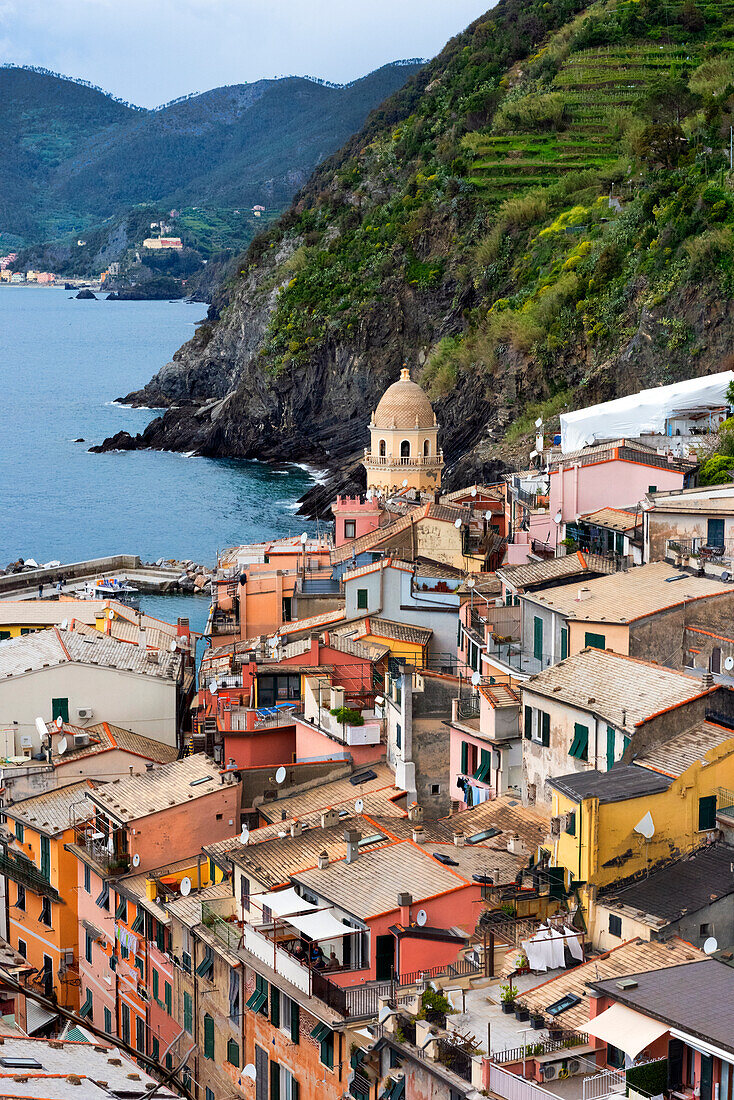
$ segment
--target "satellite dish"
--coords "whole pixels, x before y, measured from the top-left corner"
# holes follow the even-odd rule
[[[381,695],[379,695],[375,697],[375,704],[378,706],[382,707],[385,702],[385,698]]]
[[[462,522],[460,518],[456,518],[454,525],[456,529],[460,529],[462,525]]]
[[[307,532],[303,532],[300,537],[301,544],[305,547],[306,544],[308,540],[308,536]]]
[[[537,457],[539,452],[536,450],[534,450],[530,452],[529,459],[532,460]]]
[[[356,813],[361,814],[364,808],[364,802],[362,798],[358,798],[355,802],[354,807]]]
[[[62,737],[59,742],[57,746],[57,751],[58,755],[63,755],[67,752],[68,744],[66,737]]]
[[[477,494],[477,490],[475,485],[471,490],[471,496],[476,498]]]
[[[425,926],[427,922],[427,914],[424,909],[420,909],[416,915],[416,923],[421,927]]]
[[[216,694],[218,690],[218,683],[216,679],[212,679],[209,684],[209,690],[211,694]]]
[[[177,648],[177,643],[176,639],[171,639],[171,641],[169,645],[169,651],[171,652],[175,652]]]
[[[407,487],[408,485],[408,480],[409,479],[405,478],[402,483],[403,488]]]
[[[190,878],[185,877],[181,880],[180,887],[180,892],[182,896],[186,897],[191,893],[192,885]]]
[[[114,610],[110,609],[107,616],[110,621],[114,621],[115,615]]]
[[[249,830],[247,826],[243,824],[240,836],[240,842],[243,844],[247,844],[249,840]]]
[[[648,811],[644,816],[634,827],[634,831],[641,835],[648,840],[654,835],[655,829],[651,813]]]
[[[64,630],[68,629],[68,619],[66,618],[61,622],[60,627],[63,631]]]
[[[244,1066],[242,1073],[242,1076],[246,1077],[254,1081],[256,1080],[256,1069],[254,1064],[250,1063]]]
[[[474,588],[476,583],[474,579],[473,578],[469,578],[466,583],[468,588],[472,589]]]
[[[285,781],[287,773],[285,766],[281,766],[276,770],[275,777],[276,783],[280,785]]]
[[[706,939],[703,945],[703,950],[706,955],[711,955],[718,950],[718,943],[715,937],[710,937]]]
[[[471,680],[472,686],[478,686],[482,679],[480,671],[476,671],[472,675]]]
[[[562,521],[562,512],[559,510],[554,516],[554,522],[559,525]]]
[[[35,722],[36,729],[40,736],[42,738],[46,737],[48,733],[45,721],[40,717],[36,717]]]
[[[139,853],[135,853],[132,858],[132,863],[134,867],[138,867],[140,863],[140,857]]]
[[[64,721],[60,714],[56,719],[55,722],[57,729],[61,729],[63,727]]]
[[[727,671],[731,670],[734,666],[734,657],[730,656],[724,659],[724,666]]]

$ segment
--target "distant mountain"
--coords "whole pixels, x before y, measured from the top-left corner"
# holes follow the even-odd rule
[[[119,102],[100,90],[44,71],[0,67],[0,139],[3,149],[3,186],[0,190],[0,240],[25,246],[79,232],[140,203],[177,207],[200,205],[228,209],[259,204],[282,209],[308,177],[315,166],[361,126],[370,111],[401,86],[419,66],[417,62],[399,62],[386,66],[346,86],[333,86],[307,78],[290,77],[219,88],[149,111]]]

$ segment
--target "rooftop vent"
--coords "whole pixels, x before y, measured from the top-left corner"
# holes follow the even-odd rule
[[[638,983],[636,979],[632,978],[623,978],[616,983],[618,988],[622,990],[630,990],[638,987]]]

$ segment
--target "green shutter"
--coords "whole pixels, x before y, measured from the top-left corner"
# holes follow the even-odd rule
[[[41,836],[40,841],[41,863],[40,869],[42,874],[45,879],[49,880],[50,876],[50,842],[48,837]]]
[[[605,635],[592,632],[585,632],[585,646],[602,650],[606,650],[606,640]]]
[[[606,750],[607,770],[610,770],[614,764],[615,760],[616,732],[614,728],[610,726],[607,726],[607,745]]]
[[[587,726],[576,723],[574,727],[574,739],[568,754],[579,760],[588,761],[588,747],[589,731]]]
[[[480,782],[487,783],[491,774],[491,750],[481,749],[481,761],[473,777]]]
[[[271,1022],[274,1027],[280,1027],[280,992],[275,986],[271,986],[270,1007]]]
[[[534,620],[534,641],[533,652],[535,659],[542,662],[543,654],[543,619],[535,615]]]
[[[294,1044],[298,1044],[299,1040],[300,1026],[300,1013],[299,1004],[295,1001],[291,999],[291,1018],[290,1023],[291,1039]]]
[[[172,1014],[172,986],[167,982],[164,983],[164,994],[166,1011],[169,1016]]]
[[[159,1001],[159,972],[153,967],[152,978],[152,982],[153,996],[156,1001]]]
[[[548,713],[540,711],[541,723],[541,742],[544,747],[550,747],[550,716]]]
[[[239,1046],[236,1040],[230,1037],[227,1044],[227,1060],[232,1066],[239,1067],[240,1063],[239,1050]]]
[[[330,1029],[320,1043],[320,1060],[328,1069],[333,1069],[334,1059],[334,1034]]]
[[[561,648],[561,660],[568,658],[569,648],[569,632],[568,627],[563,627],[560,634]]]
[[[68,698],[52,698],[52,721],[54,721],[60,716],[65,724],[69,722],[69,709]]]
[[[531,706],[525,706],[524,711],[524,735],[525,739],[532,739],[532,724],[533,712]]]
[[[214,1060],[214,1020],[209,1014],[205,1014],[204,1019],[204,1058]]]
[[[183,992],[183,1026],[185,1031],[189,1034],[193,1034],[193,1023],[192,1000],[191,994],[185,991]]]
[[[468,760],[469,746],[467,742],[463,741],[461,743],[461,770],[462,774],[466,775],[468,771]]]
[[[270,1100],[280,1100],[280,1067],[278,1063],[274,1061],[270,1061]]]
[[[716,795],[699,798],[699,813],[698,830],[711,830],[715,828],[716,824],[716,811],[717,799]]]

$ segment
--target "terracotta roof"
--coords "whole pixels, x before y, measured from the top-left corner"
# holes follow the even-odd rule
[[[240,843],[228,852],[228,858],[263,886],[270,889],[286,882],[292,874],[312,868],[317,864],[319,854],[325,850],[331,860],[341,859],[346,855],[347,847],[344,837],[346,828],[354,828],[361,832],[363,840],[378,835],[382,838],[373,844],[361,847],[360,852],[369,851],[379,844],[393,843],[392,837],[357,818],[322,830],[321,826],[309,827],[298,836],[292,838],[285,827],[279,831],[285,835],[258,841],[258,829],[250,834],[251,841],[246,845]]]
[[[107,600],[57,600],[32,599],[19,601],[0,601],[0,628],[12,624],[25,624],[43,626],[57,625],[66,620],[70,621],[75,618],[94,625],[97,615],[101,614],[109,604]],[[120,606],[115,603],[110,606]]]
[[[534,1012],[545,1013],[548,1007],[571,992],[582,1000],[563,1012],[557,1019],[563,1027],[584,1033],[589,1020],[588,986],[591,982],[628,975],[698,961],[706,957],[703,952],[676,936],[665,942],[649,941],[638,938],[623,943],[604,954],[592,957],[588,961],[545,982],[518,997],[518,1001]]]
[[[280,636],[288,637],[306,631],[314,631],[321,627],[340,622],[345,619],[345,612],[342,608],[306,618],[295,620],[282,625],[277,632]]]
[[[564,556],[540,561],[533,561],[520,565],[500,567],[497,571],[497,576],[514,590],[524,590],[535,585],[546,584],[562,578],[588,573],[608,574],[614,571],[614,564],[600,555],[577,551]]]
[[[589,647],[529,677],[522,686],[524,692],[534,693],[596,714],[617,727],[632,731],[651,716],[704,695],[707,690],[698,678],[654,663]]]
[[[726,751],[734,751],[734,730],[728,729],[708,720],[702,720],[692,727],[664,741],[640,751],[635,758],[635,763],[643,767],[677,779],[694,764],[706,758],[710,752],[724,746]]]
[[[360,620],[354,620],[337,630],[337,635],[343,637],[353,633],[357,639],[368,637],[387,638],[394,641],[424,646],[428,644],[433,633],[432,629],[420,627],[387,619],[380,616],[367,616]]]
[[[429,398],[419,385],[410,380],[409,371],[403,369],[399,380],[390,385],[381,398],[373,415],[372,424],[375,428],[388,430],[393,429],[413,430],[417,428],[434,428],[435,418]]]
[[[471,498],[472,489],[476,489],[476,497],[484,496],[499,501],[504,501],[503,487],[499,485],[490,486],[475,484],[447,493],[442,493],[441,500],[449,502],[459,500],[466,497],[470,498],[469,504],[473,498]]]
[[[379,560],[345,572],[343,575],[344,582],[350,580],[389,568],[395,568],[402,571],[412,573],[413,571],[413,566],[407,562],[387,556]]]
[[[481,685],[478,690],[494,708],[511,707],[520,705],[520,696],[518,692],[510,686],[505,684],[498,683],[490,686]]]
[[[95,629],[82,626],[86,634],[54,627],[0,642],[0,679],[22,675],[69,663],[110,668],[158,679],[177,680],[182,660],[180,653],[163,652],[149,655],[146,650],[107,637]],[[158,657],[154,662],[149,656]]]
[[[398,909],[397,895],[402,892],[410,893],[415,905],[437,895],[466,887],[470,880],[433,859],[428,851],[408,840],[404,840],[359,854],[351,864],[341,859],[322,869],[318,868],[294,874],[293,880],[362,920]],[[466,914],[457,913],[457,921],[465,915],[473,927],[476,922],[475,908],[468,905]]]
[[[628,623],[695,600],[717,596],[731,596],[734,589],[711,577],[699,577],[677,570],[662,560],[583,582],[588,591],[583,600],[578,600],[576,586],[558,586],[527,595],[526,599],[557,612],[568,619],[598,623]]]
[[[419,516],[425,515],[427,506],[412,509],[407,515],[402,516],[390,523],[373,531],[369,532],[334,549],[331,554],[332,563],[337,564],[355,558],[360,554],[377,546],[388,538],[408,529]]]
[[[93,791],[93,784],[87,779],[3,807],[3,811],[8,817],[49,836],[54,836],[71,828],[73,824],[86,820],[94,811],[88,797]]]
[[[310,814],[317,814],[322,810],[333,807],[338,810],[345,809],[349,817],[353,815],[355,802],[359,797],[363,800],[365,813],[377,813],[387,816],[404,816],[405,811],[394,802],[406,794],[394,785],[394,775],[385,763],[358,767],[351,776],[325,782],[293,794],[259,804],[258,809],[261,815],[275,824],[295,818],[301,819]],[[351,779],[373,771],[376,777],[361,783],[351,783]]]
[[[166,764],[155,765],[145,772],[107,783],[93,791],[95,802],[115,819],[126,822],[137,820],[173,806],[195,801],[234,781],[234,777],[227,774],[222,774],[219,768],[210,758],[201,753]]]
[[[632,511],[607,506],[580,516],[579,519],[589,524],[624,533],[642,525],[642,516]]]
[[[680,514],[693,514],[702,513],[712,515],[730,515],[734,513],[734,486],[725,486],[699,487],[687,490],[648,494],[647,498],[651,503],[653,512]]]
[[[475,807],[469,808],[443,820],[444,824],[453,832],[462,831],[467,838],[494,827],[499,828],[504,835],[486,840],[487,846],[495,848],[499,851],[506,850],[508,836],[518,835],[532,853],[544,842],[550,830],[550,807],[534,806],[523,806],[519,797],[504,795]]]
[[[178,758],[178,753],[176,748],[105,722],[86,727],[82,727],[66,723],[60,729],[53,723],[47,723],[47,730],[54,735],[60,734],[67,737],[67,750],[63,755],[58,753],[58,742],[51,761],[57,767],[108,751],[119,749],[159,763],[172,762]],[[74,749],[73,742],[68,740],[75,735],[87,735],[90,739],[90,744]]]

